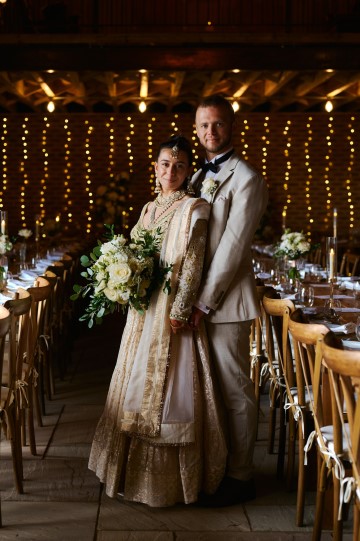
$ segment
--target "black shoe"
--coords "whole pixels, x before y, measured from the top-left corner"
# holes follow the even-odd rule
[[[213,495],[209,495],[201,493],[197,502],[199,506],[210,507],[223,507],[230,506],[246,502],[256,498],[256,491],[254,479],[246,480],[247,481],[240,480],[230,477],[224,477],[217,490]]]

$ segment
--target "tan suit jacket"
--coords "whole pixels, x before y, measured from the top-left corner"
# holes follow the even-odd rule
[[[220,170],[216,177],[218,185],[212,196],[202,196],[211,203],[211,210],[208,228],[208,236],[203,277],[197,299],[210,308],[208,320],[214,323],[219,323],[243,321],[255,318],[259,313],[259,308],[252,262],[251,246],[254,234],[267,205],[268,199],[268,191],[266,183],[260,174],[250,165],[234,153]],[[200,169],[192,176],[191,184],[199,196],[204,175]]]

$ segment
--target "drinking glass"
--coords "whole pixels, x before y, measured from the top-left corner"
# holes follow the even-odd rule
[[[312,307],[314,303],[314,288],[311,286],[307,285],[303,285],[300,290],[300,303],[306,307]]]
[[[360,316],[358,316],[356,322],[355,326],[355,330],[356,336],[358,341],[360,341]]]

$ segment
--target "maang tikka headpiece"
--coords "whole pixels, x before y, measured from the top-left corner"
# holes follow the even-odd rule
[[[179,150],[179,148],[176,143],[176,145],[171,149],[171,156],[176,159],[178,158],[180,148]]]

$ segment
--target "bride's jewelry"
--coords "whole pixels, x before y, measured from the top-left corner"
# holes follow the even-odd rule
[[[186,194],[186,191],[182,190],[174,192],[168,196],[164,196],[161,192],[154,201],[154,202],[150,217],[150,223],[154,223],[155,220],[155,216],[157,208],[161,208],[161,211],[156,218],[158,219],[177,201],[182,199]]]

